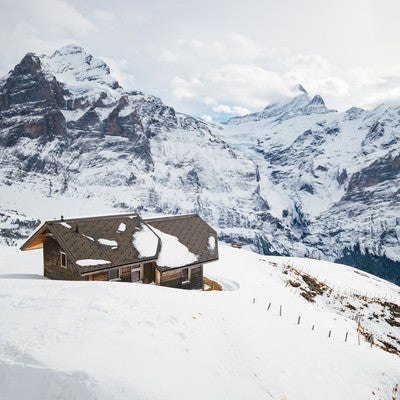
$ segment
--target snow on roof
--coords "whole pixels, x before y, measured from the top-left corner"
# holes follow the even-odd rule
[[[158,238],[150,228],[142,222],[139,226],[139,230],[133,234],[132,239],[132,243],[137,250],[141,258],[155,256],[157,252],[158,242]]]
[[[82,235],[82,236],[92,241],[94,241],[94,238],[90,236],[83,234]]]
[[[71,225],[67,224],[69,223],[64,222],[60,222],[60,226],[61,225],[69,229],[71,229]]]
[[[215,236],[210,236],[208,239],[208,248],[211,252],[215,250],[216,242],[215,238],[213,237]]]
[[[111,262],[107,260],[97,259],[80,259],[82,260],[77,260],[76,264],[80,266],[93,266],[106,264],[110,264]]]
[[[157,261],[157,265],[165,267],[174,268],[195,263],[199,257],[190,252],[188,248],[180,242],[177,237],[163,232],[153,227],[152,226],[152,230],[158,235],[161,240],[161,249]]]
[[[102,238],[99,238],[98,241],[101,244],[112,247],[112,248],[116,248],[118,247],[118,243],[114,240],[110,240]]]
[[[126,229],[126,224],[124,223],[120,223],[118,228],[117,231],[120,232],[124,232]]]

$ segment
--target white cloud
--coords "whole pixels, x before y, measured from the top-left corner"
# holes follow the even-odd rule
[[[116,22],[117,20],[116,16],[112,13],[108,11],[100,10],[94,10],[93,12],[93,16],[96,22],[104,24],[112,24]]]
[[[110,71],[111,75],[115,78],[124,89],[127,90],[135,89],[136,84],[135,76],[129,72],[126,71],[131,70],[129,62],[125,58],[119,59],[114,59],[107,57],[102,56],[101,59],[110,67]]]
[[[24,54],[29,51],[40,53],[49,53],[62,46],[71,42],[76,42],[80,43],[96,30],[95,25],[71,5],[67,2],[62,0],[38,0],[24,1],[23,4],[10,0],[2,0],[1,4],[0,23],[0,32],[1,54],[0,69],[4,72],[10,69],[15,63],[20,61]]]
[[[245,115],[250,113],[251,112],[247,109],[243,107],[239,106],[234,106],[232,109],[233,113],[237,115]]]
[[[175,77],[171,82],[172,92],[175,97],[179,100],[184,99],[192,99],[197,97],[195,90],[195,85],[193,81],[191,82],[179,77]]]
[[[202,115],[201,118],[203,121],[210,123],[213,122],[213,118],[209,115],[205,114],[207,115]]]
[[[221,104],[217,106],[215,106],[211,109],[216,113],[221,113],[235,115],[245,115],[249,113],[249,110],[243,107],[239,106],[230,106]]]
[[[221,104],[217,106],[214,106],[212,109],[212,110],[217,113],[223,113],[232,114],[232,109],[231,107],[226,105]]]
[[[165,49],[159,55],[158,59],[163,62],[171,63],[175,63],[178,62],[178,57],[176,54],[169,50]]]

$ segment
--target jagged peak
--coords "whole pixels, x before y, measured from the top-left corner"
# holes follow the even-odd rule
[[[33,74],[40,70],[42,66],[40,57],[35,53],[31,52],[29,52],[25,54],[25,55],[22,59],[14,68],[12,72],[14,74]]]
[[[87,86],[88,82],[92,90],[97,90],[97,97],[107,87],[111,89],[122,89],[117,81],[111,76],[109,67],[104,61],[91,55],[82,47],[76,44],[72,43],[57,50],[50,56],[43,56],[42,58],[49,72],[55,75],[57,79],[66,84],[70,91],[74,93],[78,93],[87,92],[88,88]],[[86,86],[79,87],[84,80]],[[97,89],[95,87],[97,84]]]
[[[36,53],[32,52],[28,52],[28,54],[27,52],[23,58],[22,58],[21,62],[25,60],[31,60],[37,62],[39,61],[39,57]]]
[[[53,57],[57,55],[66,55],[82,53],[86,53],[85,49],[77,44],[71,43],[67,45],[62,47],[54,52],[50,57]]]
[[[321,105],[325,107],[325,103],[323,99],[320,95],[315,95],[310,102],[310,105]]]
[[[308,93],[306,89],[299,83],[299,85],[298,83],[295,87],[295,90],[308,95]]]

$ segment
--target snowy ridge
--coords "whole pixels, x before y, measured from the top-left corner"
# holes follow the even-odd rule
[[[381,342],[391,340],[398,348],[399,330],[387,323],[400,323],[400,315],[393,315],[391,309],[364,301],[346,308],[349,299],[370,295],[383,302],[400,306],[399,287],[348,267],[306,259],[293,259],[262,256],[220,245],[220,261],[206,265],[205,275],[219,282],[229,290],[208,292],[177,290],[148,285],[107,282],[78,282],[50,281],[42,277],[42,262],[41,251],[23,253],[12,247],[2,249],[3,261],[0,265],[0,310],[2,317],[2,334],[0,338],[0,373],[5,379],[0,382],[0,398],[49,400],[61,395],[70,399],[154,399],[184,399],[189,392],[192,399],[286,399],[291,400],[338,399],[349,400],[398,399],[400,375],[399,356],[381,349]],[[312,279],[332,289],[331,293],[316,294],[313,302],[298,294],[304,289],[311,291]],[[308,276],[297,286],[294,269]],[[176,374],[186,377],[177,385],[169,384]],[[106,341],[107,345],[99,358],[98,347]],[[358,313],[362,315],[359,330]],[[159,378],[154,386],[154,373]]]
[[[317,95],[311,99],[307,91],[299,84],[297,88],[300,93],[292,99],[288,101],[283,101],[269,105],[263,111],[240,117],[235,117],[228,120],[227,124],[240,124],[244,122],[257,121],[273,118],[277,121],[281,121],[302,115],[319,114],[324,114],[334,112],[337,110],[328,110],[321,96]]]

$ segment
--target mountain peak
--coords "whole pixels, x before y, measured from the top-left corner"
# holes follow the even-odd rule
[[[307,94],[308,96],[308,93],[306,89],[300,84],[298,84],[295,86],[295,90],[296,90],[302,93],[303,94]]]
[[[120,89],[118,82],[111,76],[109,68],[105,62],[97,58],[86,52],[84,48],[78,45],[71,43],[57,50],[50,56],[43,56],[42,59],[45,63],[49,72],[56,76],[57,80],[62,81],[74,96],[80,96],[85,93],[91,92],[93,96],[97,97],[101,96],[101,92],[109,92],[109,90]]]
[[[29,73],[31,74],[41,68],[41,64],[40,59],[35,53],[29,52],[23,57],[23,58],[19,64],[14,68],[14,71],[19,73],[20,74],[25,74]]]
[[[56,54],[59,55],[68,55],[82,53],[86,53],[84,48],[80,46],[73,43],[69,43],[71,44],[66,45],[55,51],[51,57],[55,56]]]
[[[293,89],[297,91],[297,95],[288,100],[286,100],[268,105],[263,111],[251,114],[241,117],[236,117],[232,118],[227,122],[236,124],[244,121],[265,119],[272,118],[281,121],[298,116],[314,114],[323,114],[335,111],[327,109],[327,108],[323,99],[320,95],[316,95],[311,99],[306,89],[301,84],[297,84]]]
[[[310,105],[320,105],[325,107],[325,103],[321,96],[319,95],[315,95],[312,100],[311,99]]]

